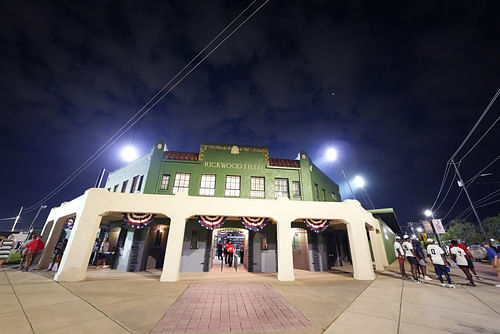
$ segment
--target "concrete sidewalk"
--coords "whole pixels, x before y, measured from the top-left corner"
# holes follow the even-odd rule
[[[180,282],[170,283],[159,283],[159,273],[127,273],[109,270],[99,270],[89,271],[87,280],[81,282],[59,283],[52,280],[54,272],[19,272],[13,269],[0,271],[0,328],[7,333],[91,333],[95,332],[118,333],[150,333],[192,283],[215,281],[230,284],[246,284],[265,283],[288,302],[311,323],[306,328],[269,331],[240,329],[239,333],[357,333],[364,332],[377,333],[500,333],[500,289],[493,286],[493,281],[484,280],[475,287],[460,286],[456,289],[440,288],[438,280],[423,285],[401,280],[391,266],[386,272],[378,274],[375,281],[354,281],[350,275],[339,271],[314,273],[297,270],[295,282],[281,282],[276,280],[275,274],[235,273],[231,274],[193,273],[182,273]],[[460,273],[456,272],[453,280],[462,281]],[[217,333],[228,332],[218,329]]]

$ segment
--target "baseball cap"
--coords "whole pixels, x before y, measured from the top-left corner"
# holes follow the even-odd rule
[[[431,238],[428,238],[427,241],[429,243],[431,243],[435,241]]]
[[[395,239],[401,239],[401,237],[400,236],[396,236]]]
[[[409,237],[409,236],[405,234],[403,237],[403,239],[408,239]]]

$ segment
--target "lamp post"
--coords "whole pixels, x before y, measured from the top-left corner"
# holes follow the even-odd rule
[[[30,233],[30,231],[39,215],[42,209],[44,209],[48,206],[44,205],[41,205],[38,210],[35,216],[32,221],[28,230],[28,233],[26,237],[25,241],[28,240]]]
[[[368,203],[371,207],[373,209],[375,209],[375,207],[365,187],[366,183],[363,177],[357,175],[353,180],[354,185],[358,188],[361,188],[363,191],[367,199]]]
[[[442,246],[441,242],[439,238],[439,236],[435,229],[433,221],[430,222],[432,223],[430,224],[434,234],[435,234],[437,240],[440,247],[442,248]],[[429,211],[428,209],[424,211],[425,216],[428,218],[430,217],[432,220],[436,219],[434,218],[434,214],[430,209]]]
[[[328,160],[332,161],[336,161],[338,157],[338,155],[337,150],[333,148],[329,148],[326,153],[326,156]],[[357,200],[355,195],[349,182],[343,167],[342,166],[342,165],[339,160],[338,164],[341,171],[353,197],[353,199]]]

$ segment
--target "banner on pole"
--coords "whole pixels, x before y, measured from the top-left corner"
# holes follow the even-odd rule
[[[442,224],[442,223],[441,219],[433,219],[432,222],[436,231],[437,234],[442,234],[446,233],[446,232]]]
[[[426,233],[432,233],[430,234],[434,233],[432,228],[431,223],[430,221],[422,221],[423,226]]]

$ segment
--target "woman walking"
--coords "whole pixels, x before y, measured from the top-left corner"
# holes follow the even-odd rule
[[[0,243],[0,268],[1,268],[5,260],[7,260],[9,257],[11,249],[14,247],[14,242],[13,235],[10,235],[7,240],[4,238]]]

